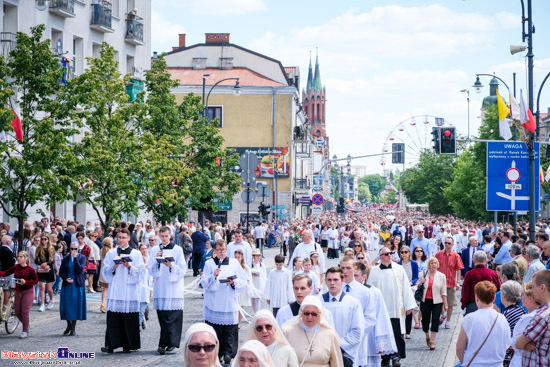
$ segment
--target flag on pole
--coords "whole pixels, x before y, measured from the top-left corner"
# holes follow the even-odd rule
[[[520,120],[523,127],[530,131],[534,133],[536,130],[536,123],[530,110],[527,106],[523,97],[522,90],[520,90],[521,105],[520,106]]]
[[[513,119],[520,120],[520,107],[514,96],[511,93],[510,96],[510,114]]]
[[[546,182],[550,181],[550,165],[549,165],[546,171],[545,177],[545,181],[548,181]]]
[[[540,183],[543,184],[544,184],[545,180],[544,182],[544,175],[543,171],[542,166],[539,166],[539,173]]]
[[[14,117],[11,122],[11,125],[15,133],[16,138],[23,142],[23,133],[21,120],[14,110],[12,108],[12,111],[14,115]]]
[[[504,101],[496,89],[499,121],[499,132],[501,137],[505,140],[509,140],[512,136],[508,122],[506,118],[510,113],[510,111],[506,105]]]

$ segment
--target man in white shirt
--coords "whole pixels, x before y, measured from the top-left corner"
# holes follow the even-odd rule
[[[237,249],[239,249],[243,251],[245,262],[248,265],[252,264],[252,250],[251,246],[247,242],[243,240],[243,235],[242,230],[238,229],[233,232],[234,237],[234,241],[229,243],[227,247],[227,255],[232,258],[234,258],[234,254]]]
[[[266,230],[263,223],[259,223],[254,229],[254,235],[256,242],[256,247],[259,248],[266,242],[264,242],[265,238]]]
[[[328,244],[328,258],[338,258],[339,256],[339,250],[338,239],[339,235],[338,230],[335,229],[333,223],[331,223],[329,229],[327,230]]]
[[[325,263],[324,253],[320,245],[315,243],[313,240],[313,236],[311,230],[307,229],[302,232],[302,243],[298,244],[294,250],[291,258],[289,262],[289,269],[292,269],[293,259],[296,257],[301,257],[302,259],[306,257],[310,257],[311,251],[316,251],[319,255],[319,260],[320,264],[324,267]]]
[[[365,329],[365,321],[361,304],[357,299],[352,296],[348,295],[342,291],[344,277],[342,269],[337,267],[330,267],[326,273],[326,282],[329,292],[322,295],[323,302],[323,306],[331,311],[333,317],[335,329],[340,337],[340,346],[342,350],[343,361],[344,367],[352,367],[357,360],[359,353],[363,353],[360,348]]]

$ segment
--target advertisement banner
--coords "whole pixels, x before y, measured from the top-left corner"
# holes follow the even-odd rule
[[[289,177],[290,169],[290,155],[288,147],[276,147],[274,150],[270,147],[231,147],[241,156],[247,151],[248,151],[257,155],[259,159],[258,165],[254,170],[257,178],[274,178],[275,170],[277,170],[277,174],[279,178],[284,178]]]

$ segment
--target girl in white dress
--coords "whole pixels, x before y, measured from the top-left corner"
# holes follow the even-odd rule
[[[252,252],[253,261],[250,268],[252,280],[252,284],[257,292],[254,293],[251,298],[252,307],[255,313],[260,310],[260,304],[261,298],[257,297],[254,297],[255,295],[260,296],[264,293],[267,277],[266,266],[261,262],[261,253],[258,249],[254,249]]]
[[[251,302],[250,291],[252,283],[252,277],[250,269],[246,264],[244,260],[244,256],[241,249],[236,249],[234,255],[235,259],[240,263],[244,271],[247,276],[246,282],[247,286],[239,295],[239,305],[242,307],[251,306]],[[239,312],[239,320],[238,324],[240,328],[242,317],[241,311]]]

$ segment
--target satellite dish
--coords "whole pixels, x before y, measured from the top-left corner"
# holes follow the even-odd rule
[[[58,55],[61,55],[63,52],[63,42],[61,38],[58,38],[56,48]]]
[[[47,0],[36,0],[35,4],[36,8],[40,11],[42,11],[46,10],[48,6],[47,5]]]

